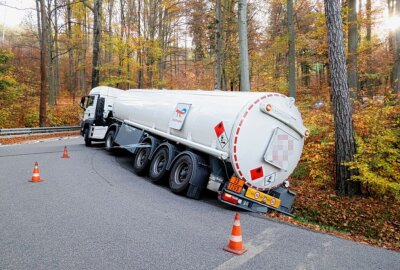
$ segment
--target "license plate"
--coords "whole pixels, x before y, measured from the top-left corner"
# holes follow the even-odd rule
[[[279,208],[281,202],[280,199],[274,197],[259,191],[251,188],[248,188],[245,194],[245,196],[252,199],[270,206],[277,208]]]
[[[242,180],[236,177],[232,177],[229,182],[227,188],[227,189],[237,193],[240,193],[242,191],[244,183],[244,180]]]

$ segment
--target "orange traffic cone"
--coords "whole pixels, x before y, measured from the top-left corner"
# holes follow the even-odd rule
[[[32,176],[32,180],[31,178],[30,182],[40,182],[42,181],[39,173],[38,162],[35,162],[34,168]]]
[[[240,218],[239,213],[236,213],[229,243],[225,248],[224,246],[224,250],[238,255],[241,255],[247,251],[248,249],[243,247],[242,236],[241,231]]]
[[[70,158],[69,154],[68,156],[68,151],[66,146],[64,147],[63,156],[60,158]]]

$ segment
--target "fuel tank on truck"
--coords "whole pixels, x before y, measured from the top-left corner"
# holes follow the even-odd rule
[[[261,92],[192,91],[188,90],[128,90],[127,93],[115,100],[113,112],[116,119],[138,127],[146,127],[149,132],[156,131],[160,136],[180,138],[180,143],[187,145],[201,145],[204,153],[223,159],[231,163],[236,175],[245,181],[246,185],[261,190],[267,190],[281,185],[293,171],[299,160],[303,149],[304,139],[308,134],[308,130],[304,127],[302,119],[293,99],[277,93]]]

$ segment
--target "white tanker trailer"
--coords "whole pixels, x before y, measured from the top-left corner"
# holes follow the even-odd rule
[[[288,190],[289,183],[287,179],[295,168],[300,158],[305,138],[309,132],[303,125],[302,119],[293,99],[277,93],[261,92],[245,92],[164,90],[122,90],[101,86],[93,89],[88,96],[82,98],[81,106],[85,109],[81,132],[88,147],[92,141],[105,141],[106,149],[110,151],[115,147],[125,148],[133,154],[133,169],[138,174],[147,174],[152,182],[159,183],[168,179],[171,190],[175,193],[182,193],[191,198],[198,199],[205,188],[217,192],[219,201],[248,210],[258,212],[266,212],[271,209],[290,215],[295,194]]]

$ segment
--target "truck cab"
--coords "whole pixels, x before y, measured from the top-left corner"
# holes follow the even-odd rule
[[[108,120],[112,117],[112,113],[113,105],[115,100],[118,96],[123,95],[124,91],[115,88],[104,86],[100,86],[95,88],[90,91],[89,95],[82,97],[80,104],[81,107],[84,111],[83,118],[81,124],[81,135],[84,137],[85,143],[87,146],[91,145],[92,141],[104,141],[108,126]]]

